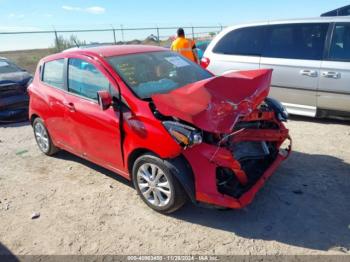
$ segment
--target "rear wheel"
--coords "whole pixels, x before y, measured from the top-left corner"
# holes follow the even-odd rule
[[[36,141],[39,148],[43,153],[50,156],[51,155],[55,154],[58,150],[58,149],[53,143],[47,129],[44,124],[44,123],[41,118],[36,118],[33,123],[33,128]]]
[[[138,192],[142,199],[148,206],[157,211],[163,213],[170,213],[175,211],[182,207],[186,201],[186,194],[181,185],[171,171],[172,169],[172,163],[157,157],[151,154],[144,154],[135,161],[133,168],[133,182]]]

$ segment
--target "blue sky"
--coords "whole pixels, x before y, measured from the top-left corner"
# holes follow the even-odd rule
[[[350,0],[233,0],[177,0],[173,1],[161,0],[118,0],[112,1],[100,0],[8,0],[0,0],[0,32],[9,31],[44,30],[55,28],[59,29],[76,28],[100,28],[113,25],[118,28],[121,24],[125,27],[157,26],[218,25],[230,25],[242,22],[286,18],[311,17],[318,16],[323,12],[342,6],[350,4]],[[6,39],[0,35],[0,51],[3,43],[14,40]]]

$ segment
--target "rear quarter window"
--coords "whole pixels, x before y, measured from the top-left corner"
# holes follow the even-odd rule
[[[62,89],[64,89],[64,59],[60,59],[56,60],[50,61],[44,64],[42,75],[42,81],[46,83],[51,86]]]
[[[257,26],[255,27],[249,27],[237,29],[232,31],[228,33],[223,37],[219,41],[216,45],[213,50],[214,53],[232,55],[260,56],[263,48],[265,34],[266,26]]]

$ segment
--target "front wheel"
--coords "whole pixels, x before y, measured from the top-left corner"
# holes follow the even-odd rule
[[[184,205],[186,201],[186,194],[181,185],[171,171],[174,169],[169,161],[163,160],[151,154],[144,154],[135,161],[133,168],[133,182],[136,189],[144,202],[153,209],[159,212],[168,214],[174,212]]]

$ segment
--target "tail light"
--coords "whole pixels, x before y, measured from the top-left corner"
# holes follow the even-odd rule
[[[209,65],[210,63],[210,59],[205,57],[204,56],[201,60],[200,65],[204,68],[206,69]]]

